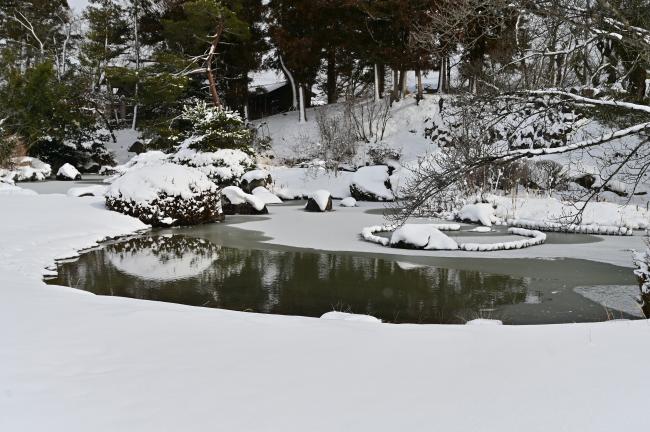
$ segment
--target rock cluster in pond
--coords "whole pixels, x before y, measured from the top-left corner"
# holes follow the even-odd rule
[[[305,208],[306,211],[315,212],[323,212],[332,210],[332,199],[331,195],[328,191],[324,190],[317,190],[311,194],[308,198]]]
[[[106,191],[106,205],[109,209],[138,218],[143,222],[155,226],[193,225],[219,221],[223,220],[220,196],[217,186],[202,173],[196,169],[168,163],[155,166],[147,166],[130,170],[113,182]]]
[[[350,193],[355,200],[366,201],[390,201],[394,200],[390,178],[392,167],[384,165],[377,165],[375,166],[368,166],[359,168],[353,175],[350,185]]]
[[[64,181],[79,180],[82,178],[81,174],[74,166],[69,163],[65,163],[65,164],[61,166],[57,172],[56,179]]]
[[[457,250],[459,247],[455,240],[445,234],[431,224],[405,224],[393,231],[390,240],[391,247],[414,249],[439,250]]]
[[[22,157],[15,157],[11,158],[10,169],[6,169],[0,168],[0,178],[6,179],[9,182],[36,181],[42,181],[50,177],[52,170],[51,165],[33,157],[24,156]]]
[[[225,215],[233,215],[237,214],[246,215],[253,215],[268,214],[268,210],[265,201],[257,196],[244,192],[241,188],[234,186],[229,186],[222,189],[222,209]]]
[[[260,169],[250,171],[246,172],[241,178],[240,182],[240,186],[243,191],[250,194],[257,188],[260,187],[268,188],[272,183],[272,178],[270,173],[266,170]]]

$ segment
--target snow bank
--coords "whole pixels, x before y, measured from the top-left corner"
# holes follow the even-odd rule
[[[497,218],[504,220],[508,219],[555,223],[559,220],[569,218],[576,213],[577,209],[573,203],[565,203],[555,198],[541,197],[520,197],[516,198],[497,196],[492,196],[488,199],[496,205],[495,213]],[[581,216],[581,225],[594,225],[611,227],[626,227],[632,229],[644,229],[650,227],[650,213],[645,208],[634,205],[621,205],[609,202],[597,202],[591,201],[584,206]]]
[[[373,166],[361,167],[353,174],[350,186],[350,192],[355,199],[359,200],[382,201],[393,201],[394,195],[390,188],[389,171],[388,167],[384,165]]]
[[[353,173],[345,171],[340,172],[336,175],[322,167],[302,168],[274,167],[268,167],[275,184],[268,188],[283,200],[290,200],[307,198],[311,191],[322,189],[329,190],[333,198],[340,199],[350,197],[350,183]]]
[[[331,311],[324,314],[319,318],[329,320],[337,320],[357,322],[377,323],[381,323],[382,321],[375,317],[369,315],[348,313],[335,311]]]
[[[0,195],[37,195],[37,193],[31,190],[22,188],[6,182],[0,181]]]
[[[351,197],[347,197],[347,198],[342,199],[340,203],[340,206],[345,207],[356,207],[357,205],[357,200]]]
[[[452,239],[430,224],[405,224],[396,229],[393,233],[390,239],[390,245],[394,247],[413,247],[418,249],[433,250],[454,250],[458,249],[458,244]]]
[[[522,219],[511,219],[506,222],[510,226],[550,232],[577,233],[586,234],[611,235],[632,235],[634,231],[630,228],[622,226],[614,226],[598,225],[594,224],[590,225],[578,224],[564,224],[555,222],[541,221],[537,221]]]
[[[265,207],[265,201],[261,197],[254,195],[245,193],[241,188],[234,186],[227,186],[221,191],[225,198],[227,198],[230,203],[231,204],[236,206],[244,204],[250,204],[254,209],[258,211],[262,211]]]
[[[56,175],[57,179],[62,180],[73,180],[81,178],[81,174],[72,164],[66,163],[59,168]]]
[[[464,221],[478,222],[485,226],[490,227],[495,220],[495,212],[493,206],[488,203],[479,203],[475,204],[468,204],[462,207],[462,209],[457,213],[457,218]]]
[[[259,186],[252,190],[252,195],[258,198],[268,205],[277,204],[282,204],[282,200],[277,196],[264,187]]]

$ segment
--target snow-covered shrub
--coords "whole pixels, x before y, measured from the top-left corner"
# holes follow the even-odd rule
[[[467,204],[461,208],[461,209],[457,214],[457,219],[462,221],[477,222],[488,227],[492,226],[492,223],[496,221],[495,210],[492,204],[488,203],[477,203],[475,204]]]
[[[268,214],[265,201],[259,197],[245,192],[241,188],[234,186],[227,186],[222,189],[222,207],[224,214],[228,215],[241,214]]]
[[[347,123],[353,126],[357,140],[367,143],[378,143],[383,140],[388,121],[391,116],[391,102],[390,98],[384,98],[377,101],[367,97],[360,98],[353,96],[349,96],[346,100],[344,106],[344,117]]]
[[[337,172],[341,164],[351,163],[356,155],[358,138],[354,126],[349,116],[337,114],[331,109],[324,107],[316,110],[316,122],[318,127],[319,137],[318,149],[316,157],[324,161],[327,169]]]
[[[531,164],[530,175],[530,181],[539,189],[550,192],[566,189],[568,184],[568,176],[565,167],[561,164],[555,161],[541,159],[543,160],[538,160]]]
[[[125,164],[113,166],[103,166],[99,173],[102,174],[114,175],[114,177],[107,180],[110,182],[121,175],[134,168],[141,168],[147,166],[155,166],[163,164],[170,160],[170,156],[161,151],[154,150],[139,154],[133,157],[128,161]]]
[[[181,135],[182,141],[191,137],[189,148],[204,152],[214,152],[220,149],[239,149],[250,153],[253,140],[253,134],[239,115],[235,112],[218,107],[213,107],[202,101],[192,105],[186,105],[180,118]]]
[[[17,145],[17,141],[12,137],[8,135],[3,127],[4,119],[0,120],[0,167],[8,166],[11,158],[14,154],[15,149]]]
[[[221,210],[220,196],[217,186],[198,170],[170,163],[134,168],[129,170],[111,184],[106,192],[106,204],[109,209],[138,218],[145,223],[155,226],[189,225],[213,222],[224,219]]]
[[[402,155],[400,150],[394,148],[390,146],[384,142],[380,142],[374,145],[370,146],[366,152],[371,164],[376,165],[381,165],[385,164],[390,161],[399,161]]]
[[[33,144],[28,151],[30,155],[38,158],[51,165],[55,171],[68,162],[83,172],[98,172],[102,166],[110,166],[115,165],[115,161],[111,153],[106,149],[105,145],[111,138],[109,133],[103,130],[98,130],[78,138],[62,141],[56,138],[47,136],[40,139]]]
[[[355,198],[351,197],[347,197],[343,199],[342,199],[340,203],[340,206],[345,207],[355,207],[357,206],[357,202]]]
[[[248,171],[255,167],[254,161],[249,154],[241,150],[235,149],[219,149],[215,151],[200,151],[192,148],[191,144],[192,140],[190,139],[179,146],[176,153],[171,156],[171,160],[176,163],[196,168],[205,174],[214,182],[221,187],[240,184],[240,178]]]
[[[390,178],[390,170],[388,166],[384,165],[361,167],[353,174],[350,186],[350,193],[356,200],[365,201],[390,201],[394,200],[394,196],[391,185]]]

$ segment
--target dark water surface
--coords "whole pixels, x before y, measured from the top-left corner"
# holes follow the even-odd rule
[[[261,235],[224,224],[215,224],[191,228],[154,231],[143,236],[107,243],[100,248],[83,253],[78,260],[58,263],[59,276],[47,283],[71,286],[98,294],[119,296],[245,311],[317,317],[328,311],[336,310],[373,315],[387,322],[407,323],[461,323],[474,318],[495,318],[510,324],[529,324],[598,321],[614,318],[634,318],[634,280],[631,269],[583,260],[565,259],[554,260],[441,258],[314,251],[260,244]],[[627,307],[616,308],[622,297]],[[598,296],[589,296],[590,287],[597,291]],[[575,241],[591,241],[587,235]]]

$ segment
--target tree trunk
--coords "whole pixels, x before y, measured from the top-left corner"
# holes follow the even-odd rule
[[[379,79],[378,66],[375,62],[374,67],[374,99],[375,101],[379,101],[380,97],[379,84]]]
[[[385,88],[385,68],[384,64],[379,64],[378,66],[379,80],[378,84],[379,86],[379,90],[380,98],[384,96]]]
[[[298,87],[299,91],[299,123],[304,123],[307,121],[306,116],[305,103],[304,90],[304,86],[300,83]]]
[[[337,103],[337,82],[336,59],[336,51],[333,47],[328,50],[327,55],[327,95],[328,103]]]
[[[419,67],[416,71],[417,81],[416,103],[419,104],[419,101],[423,99],[423,94],[422,75],[421,70]]]
[[[134,39],[135,61],[135,67],[136,79],[134,93],[134,105],[133,109],[132,130],[136,130],[138,111],[138,103],[139,81],[140,57],[139,31],[138,24],[138,8],[139,4],[138,0],[133,2],[134,6]]]
[[[209,84],[210,91],[213,103],[215,107],[221,107],[222,105],[218,94],[216,81],[214,77],[212,67],[213,59],[216,54],[216,50],[222,33],[224,28],[224,24],[221,20],[218,24],[217,30],[213,38],[209,52],[206,61],[206,71]]]
[[[292,74],[285,65],[281,55],[279,55],[279,59],[281,67],[286,76],[289,81],[291,87],[292,93],[292,109],[295,110],[297,109],[298,105],[296,90],[297,89],[296,84],[294,78]]]
[[[400,72],[400,88],[401,98],[405,97],[408,92],[407,85],[407,78],[408,70],[404,69]]]
[[[395,101],[399,99],[399,73],[397,69],[393,69],[393,88],[391,96],[391,101]]]

